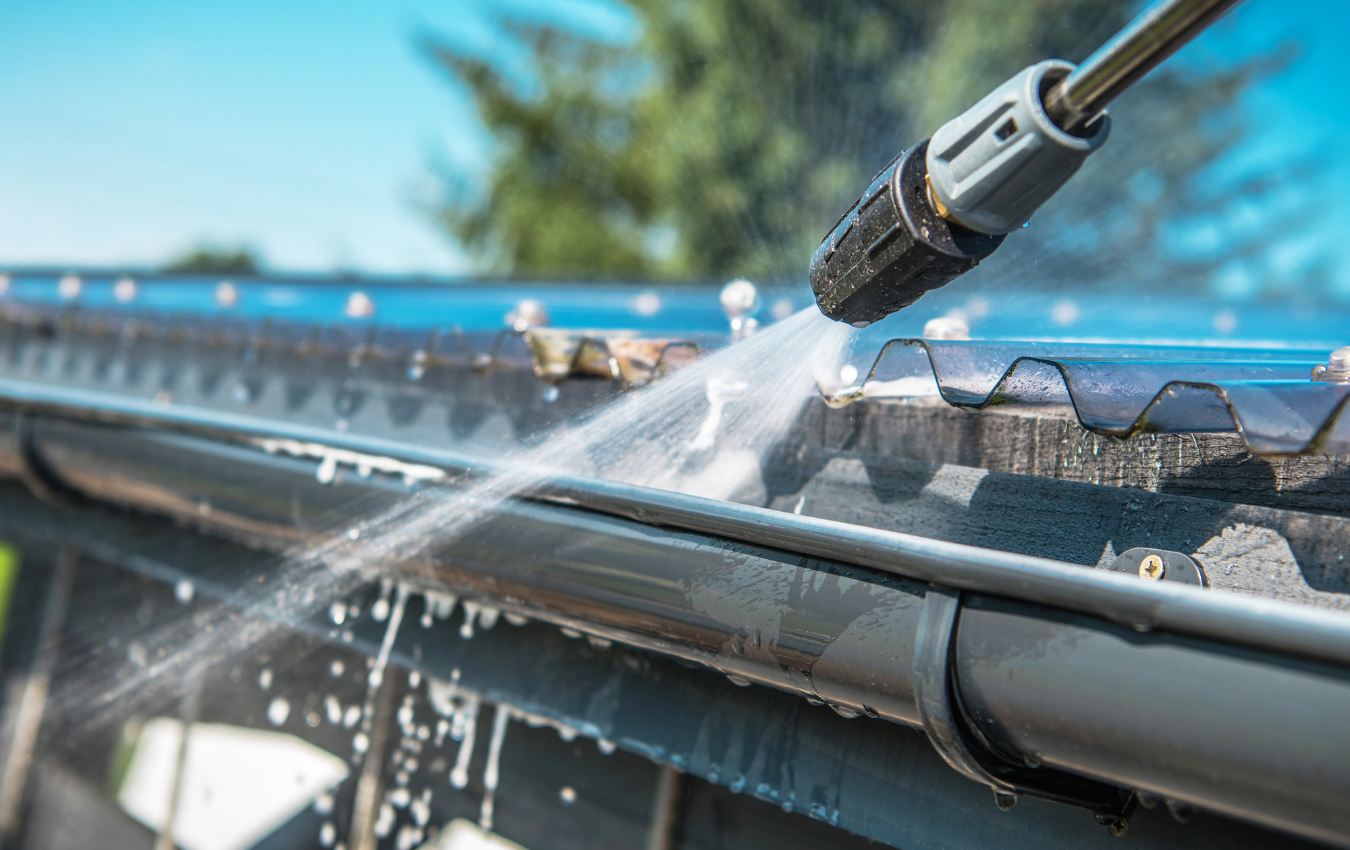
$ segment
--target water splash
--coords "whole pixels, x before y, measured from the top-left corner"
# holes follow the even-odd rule
[[[484,794],[481,806],[479,822],[480,827],[490,831],[494,824],[495,796],[498,785],[500,758],[507,730],[512,714],[511,708],[504,704],[497,704],[494,715],[494,721],[487,759],[483,774]]]
[[[560,425],[531,446],[506,455],[493,473],[459,489],[433,485],[386,510],[295,555],[291,569],[322,563],[337,574],[390,567],[445,545],[489,515],[505,499],[531,489],[558,474],[584,475],[724,500],[763,505],[768,497],[763,471],[767,459],[797,421],[804,402],[818,395],[818,386],[833,383],[851,330],[809,309],[707,357],[646,389],[628,394],[584,421]],[[466,615],[466,637],[472,634],[471,620]]]
[[[181,674],[188,666],[224,664],[287,630],[283,623],[305,616],[323,616],[339,629],[362,616],[359,606],[336,603],[377,575],[385,580],[371,615],[387,622],[386,639],[396,633],[408,591],[402,588],[395,599],[388,568],[446,544],[485,517],[504,500],[559,474],[588,475],[709,497],[763,504],[767,495],[762,473],[767,459],[797,420],[802,404],[819,394],[816,386],[833,384],[850,329],[826,319],[813,309],[780,322],[674,373],[653,386],[627,394],[583,421],[570,422],[500,459],[501,472],[457,488],[427,481],[420,492],[286,559],[279,568],[244,587],[227,589],[203,583],[173,589],[181,614],[126,642],[133,667],[116,684],[93,693],[75,689],[61,695],[62,710],[75,725],[116,721],[119,704],[152,686],[172,690],[187,686]],[[342,724],[365,743],[369,736],[356,728],[367,712],[351,705],[342,711]],[[448,617],[457,600],[449,595],[428,599],[433,619]],[[475,626],[490,629],[499,611],[479,605]],[[388,647],[382,646],[372,677],[377,683],[388,661]],[[263,691],[271,689],[272,670],[267,667],[256,682]],[[519,615],[507,614],[513,625],[523,622]],[[350,629],[341,638],[352,641]]]
[[[367,692],[362,711],[361,731],[368,735],[371,731],[375,710],[376,697],[382,684],[389,659],[406,607],[409,591],[405,585],[400,584],[397,589],[393,605],[388,617],[388,622],[378,654],[368,676]]]

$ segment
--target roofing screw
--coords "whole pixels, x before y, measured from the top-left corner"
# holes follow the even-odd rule
[[[1161,580],[1164,576],[1166,568],[1165,563],[1161,557],[1155,554],[1149,554],[1141,561],[1138,572],[1140,577],[1147,580],[1156,581]]]
[[[760,301],[757,289],[750,281],[736,279],[725,285],[719,294],[719,301],[729,320],[733,339],[738,340],[753,333],[758,326],[757,321],[751,317],[760,308]]]
[[[530,328],[545,326],[550,323],[550,317],[545,307],[540,301],[533,299],[524,299],[515,308],[505,316],[505,322],[517,333],[523,333]]]
[[[222,308],[231,308],[237,305],[239,301],[239,293],[236,287],[230,281],[222,281],[215,287],[214,296],[217,305]]]
[[[375,313],[375,305],[372,299],[362,291],[352,291],[349,296],[344,307],[344,313],[350,318],[367,318]]]
[[[1345,383],[1350,382],[1350,346],[1345,346],[1335,350],[1330,354],[1327,365],[1320,365],[1313,368],[1311,377],[1315,381],[1335,383]]]
[[[1127,818],[1120,816],[1104,814],[1095,814],[1096,821],[1103,826],[1107,826],[1112,837],[1117,838],[1123,838],[1127,832],[1128,826],[1128,822]]]
[[[70,300],[79,296],[82,288],[82,282],[79,276],[72,274],[64,275],[59,281],[58,286],[58,291],[61,298],[65,300]]]

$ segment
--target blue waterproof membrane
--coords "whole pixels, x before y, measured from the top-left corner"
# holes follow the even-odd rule
[[[629,329],[651,334],[725,334],[729,324],[718,303],[719,286],[706,284],[580,283],[322,277],[252,278],[158,275],[131,276],[106,272],[65,274],[17,271],[9,275],[1,298],[21,302],[285,320],[300,323],[367,323],[406,328],[457,326],[466,330],[497,330],[520,302],[531,298],[542,304],[553,327],[581,329]],[[881,344],[895,337],[919,337],[929,319],[956,314],[968,324],[972,339],[1119,341],[1221,345],[1240,344],[1327,350],[1350,343],[1350,307],[1333,304],[1265,303],[1231,304],[1203,298],[1177,298],[1155,293],[1086,294],[977,289],[958,281],[862,332],[860,342]],[[756,318],[765,325],[814,304],[810,290],[804,284],[761,287],[762,301]],[[353,293],[364,294],[373,310],[369,315],[348,315]],[[222,282],[233,289],[234,303],[219,298]]]

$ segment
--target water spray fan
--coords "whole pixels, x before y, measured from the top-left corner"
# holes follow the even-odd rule
[[[926,292],[946,284],[975,267],[1002,244],[1007,235],[1027,224],[1035,211],[1056,192],[1108,138],[1112,122],[1107,107],[1127,89],[1223,15],[1239,0],[1164,0],[1144,12],[1079,65],[1051,59],[1024,69],[927,139],[904,151],[883,169],[825,237],[811,260],[810,278],[818,306],[830,318],[862,328],[914,303]]]

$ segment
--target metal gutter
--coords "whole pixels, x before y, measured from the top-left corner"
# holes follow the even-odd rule
[[[1010,553],[608,481],[560,476],[528,495],[532,498],[582,507],[654,525],[673,527],[830,559],[950,587],[985,592],[1097,616],[1144,631],[1155,628],[1350,666],[1350,617],[1282,602],[1206,592],[1186,585],[1139,582],[1108,571],[1090,570],[1079,565]],[[282,439],[440,468],[452,477],[491,473],[496,463],[440,450],[228,412],[162,404],[117,394],[0,378],[0,407],[118,425],[144,426],[260,446],[264,440]]]
[[[1323,841],[1350,847],[1350,810],[1339,804],[1350,791],[1350,618],[1292,605],[1139,580],[1068,564],[606,482],[559,478],[524,499],[507,500],[481,523],[423,559],[397,566],[399,577],[421,588],[453,590],[551,623],[707,665],[741,682],[756,682],[828,703],[844,714],[870,715],[913,726],[931,725],[915,699],[920,673],[951,686],[967,741],[980,744],[993,787],[1072,801],[1109,812],[1110,785],[1163,795]],[[396,462],[445,470],[447,481],[488,469],[448,453],[342,434],[56,387],[3,381],[0,394],[14,413],[0,425],[0,468],[44,481],[50,492],[126,504],[283,552],[410,490]],[[277,438],[370,457],[371,473],[319,476],[322,460],[276,451]],[[947,628],[951,655],[918,652],[932,621],[930,584],[962,591]],[[939,668],[921,672],[916,665],[931,655]]]

